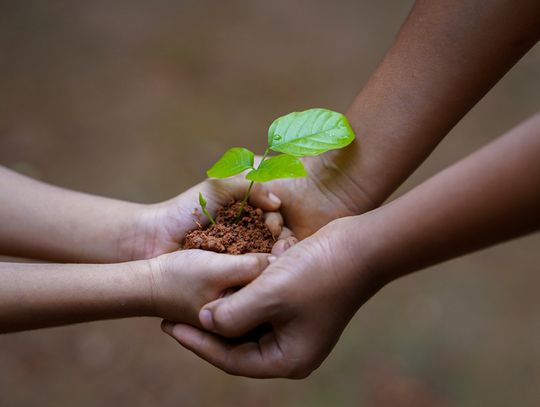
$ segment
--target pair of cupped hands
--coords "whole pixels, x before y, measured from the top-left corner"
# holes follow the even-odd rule
[[[321,168],[308,160],[306,166],[310,172],[309,178],[286,179],[255,185],[250,198],[252,204],[264,210],[267,224],[277,240],[271,254],[251,254],[236,256],[196,250],[176,251],[186,232],[195,227],[193,211],[200,191],[206,197],[211,213],[232,199],[241,199],[247,188],[247,182],[240,177],[224,180],[206,180],[173,199],[147,208],[141,217],[130,247],[133,258],[152,258],[149,262],[152,272],[152,300],[155,314],[163,317],[162,329],[182,345],[215,366],[231,374],[262,378],[273,377],[304,378],[319,366],[329,353],[358,307],[380,288],[368,275],[360,257],[347,238],[353,233],[345,217],[370,210],[373,205],[366,199],[354,197],[355,186],[346,184],[338,169],[330,167]],[[246,334],[263,325],[267,328],[262,335],[254,339]]]

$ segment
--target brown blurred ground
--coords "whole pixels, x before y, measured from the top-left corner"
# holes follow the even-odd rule
[[[204,171],[226,147],[241,144],[262,152],[267,125],[275,116],[319,105],[343,111],[381,58],[412,2],[324,1],[186,1],[77,2],[37,1],[0,1],[0,163],[43,180],[67,187],[129,200],[152,203],[174,195],[203,178]],[[258,381],[227,376],[189,354],[159,332],[159,320],[146,319],[96,323],[0,337],[0,406],[151,406],[319,406],[342,405],[397,406],[448,405],[532,406],[540,404],[540,255],[538,234],[454,261],[393,283],[368,303],[358,314],[325,364],[306,381]],[[402,192],[497,136],[540,108],[540,49],[537,45],[463,121],[401,190]]]

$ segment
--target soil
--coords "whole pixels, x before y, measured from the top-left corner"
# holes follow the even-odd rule
[[[259,208],[255,208],[246,203],[241,219],[236,220],[240,208],[241,202],[232,200],[229,204],[219,210],[215,218],[216,224],[211,224],[205,229],[201,228],[188,232],[185,237],[183,245],[183,249],[200,249],[229,254],[238,255],[248,253],[270,253],[275,240],[264,221],[263,211]]]

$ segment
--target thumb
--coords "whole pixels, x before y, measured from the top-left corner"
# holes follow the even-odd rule
[[[227,297],[216,300],[204,306],[199,315],[199,319],[203,327],[207,330],[221,335],[227,337],[237,337],[245,334],[263,323],[268,322],[272,314],[272,304],[264,297],[257,280],[255,282],[243,288],[237,292]]]

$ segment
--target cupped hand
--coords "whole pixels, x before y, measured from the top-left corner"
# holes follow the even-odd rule
[[[240,176],[223,180],[207,179],[174,198],[158,204],[150,205],[142,205],[138,211],[133,217],[133,226],[119,245],[119,251],[125,254],[118,256],[123,259],[132,260],[151,258],[178,250],[187,232],[196,228],[200,224],[204,225],[208,223],[206,216],[200,214],[199,198],[199,192],[203,194],[207,202],[207,208],[211,214],[215,214],[219,208],[227,204],[232,200],[242,200],[249,184],[246,180]],[[278,255],[297,241],[289,229],[283,227],[283,218],[279,211],[281,203],[280,199],[269,191],[261,188],[255,188],[250,195],[250,203],[262,209],[265,213],[266,223],[279,244],[274,245],[273,253]]]
[[[257,278],[268,264],[268,254],[229,255],[200,250],[186,250],[162,255],[149,261],[151,272],[151,314],[172,321],[188,323],[200,327],[198,316],[199,311],[203,305],[225,295]]]
[[[302,241],[274,261],[256,280],[233,295],[219,299],[205,306],[198,315],[207,332],[188,325],[165,322],[162,328],[181,344],[212,364],[231,374],[262,378],[276,377],[303,378],[307,376],[322,363],[337,341],[341,333],[360,305],[369,299],[383,284],[372,277],[360,254],[350,244],[351,233],[357,232],[360,226],[349,222],[358,217],[351,217],[332,222],[312,236]],[[272,331],[265,334],[256,342],[245,342],[229,341],[227,337],[238,337],[264,324],[271,324]]]

